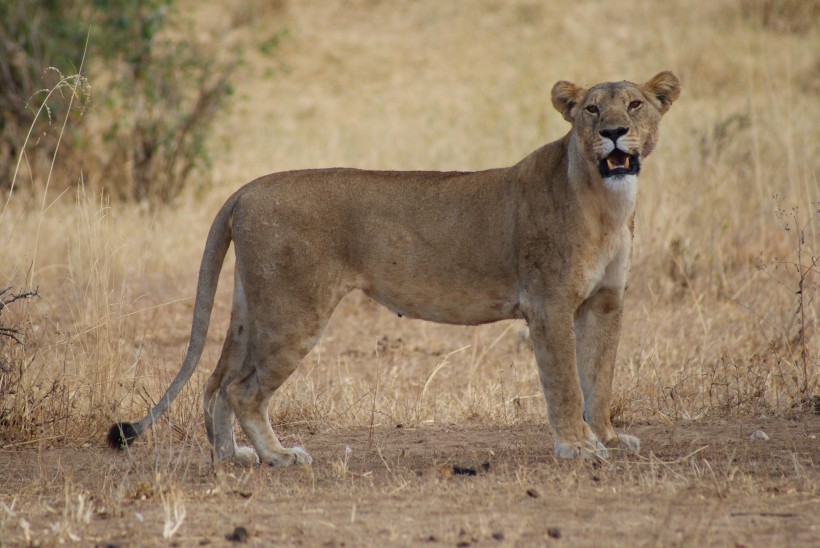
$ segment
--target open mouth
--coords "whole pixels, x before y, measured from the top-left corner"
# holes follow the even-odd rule
[[[620,175],[637,175],[640,169],[640,161],[638,156],[629,154],[617,148],[606,157],[600,160],[598,165],[600,174],[604,178]]]

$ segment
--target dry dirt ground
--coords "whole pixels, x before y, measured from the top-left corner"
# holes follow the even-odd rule
[[[205,449],[195,444],[140,444],[125,455],[97,447],[48,449],[32,448],[0,452],[0,520],[4,534],[0,545],[51,544],[72,540],[104,546],[153,545],[227,545],[233,543],[321,546],[403,545],[482,546],[508,545],[751,546],[818,546],[820,538],[820,416],[807,412],[784,418],[741,419],[672,425],[633,425],[628,431],[641,437],[644,446],[639,457],[616,457],[604,462],[565,462],[554,459],[547,427],[533,425],[506,427],[464,426],[418,428],[388,427],[283,432],[284,443],[303,442],[316,459],[313,465],[281,470],[258,467],[248,470],[228,465],[215,470]],[[770,439],[752,441],[749,435],[760,428]],[[168,541],[164,537],[184,516]]]

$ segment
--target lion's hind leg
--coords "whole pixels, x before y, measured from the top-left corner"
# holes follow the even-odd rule
[[[244,363],[241,377],[227,387],[226,392],[230,403],[244,432],[257,450],[261,462],[276,467],[287,466],[293,464],[310,464],[313,460],[308,453],[300,447],[287,448],[281,445],[271,426],[268,408],[273,394],[297,367],[302,357],[301,353],[279,350],[267,345],[260,346],[252,345],[251,350]]]
[[[334,308],[344,292],[304,277],[297,282],[293,277],[287,285],[265,280],[254,281],[253,287],[262,287],[266,290],[249,294],[250,312],[250,331],[247,352],[239,375],[226,386],[228,401],[244,432],[255,448],[261,461],[272,466],[286,466],[299,463],[310,464],[313,459],[300,447],[284,448],[273,431],[269,418],[269,403],[274,393],[297,368],[302,358],[311,350],[324,328]],[[275,287],[287,287],[288,293],[283,295],[269,289]]]
[[[256,464],[259,460],[253,448],[237,445],[233,424],[235,415],[227,399],[226,387],[238,376],[247,354],[248,336],[247,319],[248,321],[247,305],[241,283],[237,275],[235,282],[231,320],[218,363],[206,386],[204,397],[204,408],[206,432],[212,447],[212,455],[215,461],[229,459],[245,466]]]

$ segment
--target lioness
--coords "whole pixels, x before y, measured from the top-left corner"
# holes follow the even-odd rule
[[[315,344],[339,300],[356,287],[400,315],[445,323],[472,325],[523,317],[529,327],[556,452],[559,457],[608,456],[608,447],[638,453],[639,439],[615,432],[610,420],[610,397],[630,256],[638,176],[642,162],[656,147],[660,119],[680,94],[680,82],[672,72],[662,72],[643,85],[625,81],[598,84],[588,90],[562,80],[551,89],[552,104],[573,127],[563,138],[539,148],[512,167],[476,172],[401,172],[340,169],[294,171],[263,176],[239,189],[220,209],[210,229],[200,267],[190,343],[183,366],[157,405],[139,423],[116,423],[107,435],[110,446],[121,449],[144,433],[169,406],[191,376],[203,350],[221,266],[231,241],[235,244],[236,269],[231,320],[221,356],[204,392],[205,426],[216,458],[280,466],[313,461],[301,447],[283,448],[271,428],[267,408],[274,393]],[[233,428],[235,416],[254,448],[237,446]]]

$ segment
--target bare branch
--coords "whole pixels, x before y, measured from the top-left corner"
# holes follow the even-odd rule
[[[13,288],[10,286],[0,290],[0,311],[12,303],[18,300],[27,298],[31,298],[39,296],[38,287],[32,290],[10,295],[9,297],[3,298],[3,296]]]
[[[10,338],[17,342],[18,344],[23,345],[22,340],[18,336],[22,334],[18,329],[2,327],[0,327],[0,336],[2,336]]]
[[[12,287],[11,285],[0,290],[0,314],[2,314],[3,310],[9,305],[18,300],[39,296],[38,287],[33,290],[16,293],[11,293]],[[20,330],[12,327],[7,327],[0,325],[0,337],[6,337],[12,339],[19,344],[23,344],[21,339],[22,333]]]

